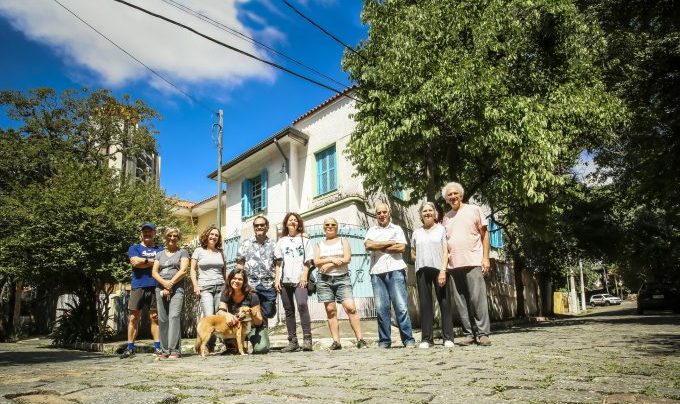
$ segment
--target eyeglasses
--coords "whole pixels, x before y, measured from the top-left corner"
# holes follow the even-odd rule
[[[266,228],[267,226],[267,224],[253,224],[253,227],[256,228]]]
[[[327,228],[333,228],[337,227],[337,224],[324,224],[324,227]]]

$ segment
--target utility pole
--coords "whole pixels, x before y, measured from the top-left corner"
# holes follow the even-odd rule
[[[578,314],[579,311],[577,294],[576,290],[574,274],[573,268],[570,268],[569,280],[570,284],[570,297],[569,297],[571,309],[570,311],[574,314]]]
[[[581,286],[581,306],[584,311],[586,307],[585,291],[584,278],[583,274],[582,261],[583,260],[579,259],[580,280]]]
[[[217,140],[218,156],[217,181],[217,186],[218,190],[217,195],[217,226],[220,232],[222,232],[222,171],[223,131],[223,111],[221,108],[217,113],[218,119],[218,123],[213,124],[213,129],[216,125],[218,128],[218,136]]]

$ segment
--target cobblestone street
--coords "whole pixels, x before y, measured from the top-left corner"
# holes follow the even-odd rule
[[[669,402],[680,399],[680,316],[663,313],[635,315],[634,304],[627,302],[619,307],[597,308],[587,316],[560,320],[500,331],[493,334],[491,347],[458,347],[446,349],[439,345],[427,350],[399,348],[385,350],[377,348],[374,340],[369,349],[359,350],[347,344],[338,352],[318,347],[314,352],[286,354],[276,352],[261,356],[219,356],[203,359],[190,352],[178,361],[157,361],[149,354],[140,354],[126,361],[106,354],[55,349],[28,342],[16,344],[0,344],[0,402],[163,403],[236,402],[376,402],[425,402],[440,403],[463,402]]]

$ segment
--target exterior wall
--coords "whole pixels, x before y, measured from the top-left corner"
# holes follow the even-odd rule
[[[263,168],[267,167],[268,177],[267,207],[263,214],[267,216],[270,222],[270,237],[276,239],[276,224],[281,223],[287,211],[286,184],[286,175],[282,168],[284,164],[283,158],[275,146],[270,146],[260,154],[257,159],[242,162],[240,170],[227,182],[227,191],[225,237],[230,237],[237,234],[244,236],[252,236],[252,218],[244,221],[241,216],[241,184],[244,179],[255,177],[260,174]],[[289,152],[290,145],[282,145],[285,154]]]
[[[353,177],[356,171],[349,161],[345,158],[345,151],[351,135],[356,126],[356,122],[349,115],[356,112],[354,101],[343,97],[295,125],[297,129],[309,135],[309,141],[306,154],[300,156],[299,164],[305,169],[301,176],[302,182],[301,186],[300,211],[306,211],[325,204],[331,199],[346,196],[363,196],[364,192],[360,177]],[[316,164],[315,153],[335,144],[337,163],[336,167],[337,179],[337,190],[321,196],[316,196]]]
[[[143,153],[143,155],[138,157],[133,157],[125,155],[120,151],[116,151],[113,156],[109,161],[109,167],[122,171],[123,169],[123,164],[125,161],[125,175],[136,178],[146,182],[152,182],[159,184],[160,179],[161,159],[160,155],[155,153]]]

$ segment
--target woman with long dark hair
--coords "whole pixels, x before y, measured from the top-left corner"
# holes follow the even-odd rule
[[[307,285],[311,264],[313,260],[313,253],[309,238],[304,236],[304,225],[301,217],[298,213],[288,212],[283,221],[282,237],[278,240],[275,251],[276,264],[275,287],[280,294],[285,313],[289,344],[281,352],[294,352],[300,350],[296,330],[295,304],[298,311],[303,332],[303,338],[302,351],[312,351],[311,322],[308,307],[308,296]]]
[[[220,231],[216,226],[209,226],[201,235],[199,239],[201,246],[195,249],[191,257],[190,276],[194,293],[200,297],[200,301],[203,317],[215,314],[219,306],[221,296],[224,290],[225,280],[226,262],[223,254],[222,239]],[[215,337],[212,337],[208,343],[208,349],[213,352],[215,344]]]

